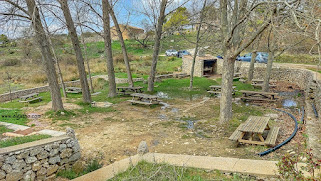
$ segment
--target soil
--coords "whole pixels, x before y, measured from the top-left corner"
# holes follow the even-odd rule
[[[149,151],[153,152],[207,156],[216,156],[258,159],[279,160],[285,153],[296,151],[297,144],[304,144],[305,139],[302,135],[305,129],[303,126],[300,131],[291,142],[278,150],[264,157],[260,157],[256,154],[269,148],[268,147],[251,145],[237,145],[227,139],[235,129],[231,129],[226,126],[222,126],[218,123],[219,105],[219,98],[210,98],[206,97],[192,100],[176,99],[162,99],[166,104],[162,106],[150,107],[136,105],[132,105],[125,101],[111,106],[116,110],[112,112],[85,114],[81,116],[73,117],[69,120],[53,120],[42,116],[37,122],[44,127],[59,130],[64,130],[68,126],[74,128],[82,150],[83,159],[85,160],[97,157],[102,158],[104,164],[109,164],[135,154],[138,146],[141,141],[146,141],[149,147]],[[294,128],[294,122],[290,117],[283,113],[271,110],[282,103],[273,104],[267,103],[254,103],[261,109],[277,115],[270,123],[273,125],[280,126],[280,132],[277,140],[277,144],[283,141],[291,135]],[[298,89],[294,85],[282,82],[282,87],[278,87],[272,91],[279,92],[292,91]],[[300,115],[296,108],[283,110],[289,111],[293,114],[300,120]],[[76,105],[67,105],[66,108],[75,109],[80,108]],[[41,113],[49,109],[49,104],[41,108]],[[296,97],[296,101],[300,102],[305,97]],[[31,112],[35,110],[28,110]]]

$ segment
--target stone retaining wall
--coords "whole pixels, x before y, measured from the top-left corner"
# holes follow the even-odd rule
[[[76,162],[81,156],[80,151],[80,147],[77,140],[73,137],[67,136],[60,136],[32,142],[0,149],[0,180],[2,181],[7,180],[5,181],[32,180],[55,180],[56,175],[55,175],[57,171],[70,168],[72,164]]]
[[[19,98],[19,97],[34,93],[38,93],[51,91],[50,90],[49,85],[44,86],[38,87],[33,88],[20,90],[12,92],[11,94],[7,93],[3,94],[0,95],[0,102],[3,102]],[[76,81],[70,81],[64,83],[66,84],[64,85],[73,87],[77,86],[80,86],[80,81],[78,80],[74,80]],[[128,81],[127,79],[123,78],[116,78],[116,83],[118,84],[123,83],[127,83]],[[92,77],[93,79],[98,78],[102,78],[106,80],[108,80],[108,76],[94,76]],[[142,81],[145,79],[141,78],[134,78],[133,81],[135,82]]]

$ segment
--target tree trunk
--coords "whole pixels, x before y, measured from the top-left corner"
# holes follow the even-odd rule
[[[254,67],[255,59],[257,55],[257,53],[258,52],[254,51],[252,53],[251,61],[248,74],[248,83],[250,83],[252,81],[254,72]]]
[[[38,8],[37,8],[34,0],[26,0],[27,5],[29,14],[32,20],[33,27],[35,31],[35,37],[40,47],[43,60],[44,63],[50,89],[52,102],[52,110],[55,111],[59,111],[64,110],[62,101],[61,96],[59,84],[58,85],[57,77],[53,60],[53,56],[50,47],[48,40],[41,21]]]
[[[265,74],[264,79],[262,90],[262,91],[267,92],[269,91],[269,85],[270,77],[272,69],[272,66],[274,58],[274,50],[270,51],[269,52],[269,53],[267,65]]]
[[[160,11],[160,15],[159,15],[157,24],[155,41],[154,46],[153,58],[152,62],[150,75],[148,81],[148,91],[153,91],[154,89],[154,82],[155,78],[156,70],[157,63],[160,49],[160,44],[162,33],[162,29],[165,18],[165,11],[167,3],[167,0],[162,0],[161,2]]]
[[[79,74],[80,82],[82,90],[83,102],[87,103],[91,103],[91,96],[88,85],[87,77],[84,64],[84,60],[82,54],[80,46],[80,43],[77,34],[71,15],[68,5],[67,0],[59,0],[59,2],[65,18],[67,27],[70,35],[73,46],[76,56],[77,63]]]
[[[130,68],[129,60],[127,51],[126,47],[121,30],[114,12],[112,7],[110,5],[108,1],[107,0],[108,6],[110,11],[109,12],[111,16],[115,26],[120,43],[122,50],[123,55],[127,73],[128,81],[130,87],[133,87],[134,85]]]
[[[195,49],[194,53],[193,58],[192,66],[190,76],[190,87],[189,85],[190,92],[193,88],[194,72],[196,58],[198,51],[199,47],[200,35],[201,28],[203,20],[203,16],[206,5],[206,0],[205,0],[203,6],[202,10],[201,11],[200,19],[200,23],[197,30],[196,42]]]
[[[103,34],[105,45],[105,50],[107,58],[107,67],[109,83],[109,92],[108,96],[110,97],[114,97],[118,94],[116,94],[116,89],[115,76],[113,62],[113,61],[111,42],[110,22],[108,3],[108,0],[102,0],[103,12],[103,20],[104,36]]]
[[[224,54],[224,57],[226,57],[223,62],[222,79],[221,89],[220,108],[220,123],[224,124],[229,122],[232,118],[232,101],[233,81],[234,72],[235,58],[237,57],[232,56],[232,57],[228,54]]]
[[[81,33],[81,38],[84,49],[85,58],[88,72],[89,78],[90,88],[92,93],[94,93],[94,90],[92,82],[92,78],[90,68],[89,61],[87,53],[87,46],[85,42],[83,34],[83,30],[81,26],[80,25]]]

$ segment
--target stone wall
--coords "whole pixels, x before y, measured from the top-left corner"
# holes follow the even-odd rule
[[[32,142],[0,149],[0,180],[2,181],[7,180],[5,181],[32,180],[55,180],[55,175],[57,171],[70,168],[81,156],[80,151],[80,147],[77,140],[73,137],[67,136],[60,136]]]
[[[204,65],[204,61],[202,60],[216,59],[216,58],[212,56],[207,55],[205,56],[197,56],[195,62],[194,72],[194,76],[199,77],[203,77]],[[193,57],[189,55],[187,56],[183,56],[182,61],[182,73],[187,73],[185,74],[190,75],[191,69],[192,67]]]
[[[7,93],[3,94],[0,95],[0,102],[3,102],[19,98],[19,97],[34,93],[38,93],[51,91],[50,90],[49,85],[44,86],[38,87],[33,88],[20,90],[12,92],[11,94]],[[66,87],[67,86],[74,87],[80,86],[80,81],[78,80],[74,80],[76,81],[71,81],[65,82]],[[127,79],[123,78],[116,78],[116,80],[115,80],[117,84],[122,83],[127,83],[128,81]],[[98,78],[102,78],[106,80],[108,80],[108,76],[104,75],[100,76],[95,76],[91,77],[94,79]],[[143,81],[143,78],[134,78],[133,81],[135,82],[139,81]]]

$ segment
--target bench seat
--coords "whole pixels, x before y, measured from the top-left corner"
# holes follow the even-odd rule
[[[217,94],[221,94],[221,92],[219,91],[207,91],[208,93],[216,95]]]
[[[244,125],[244,123],[241,123],[239,126],[232,134],[228,139],[234,141],[238,141],[238,140],[240,137],[242,133],[243,132],[239,131]]]
[[[271,146],[275,146],[276,141],[280,127],[272,127],[269,132],[267,137],[265,141],[265,144]]]
[[[151,105],[154,103],[140,101],[134,100],[127,100],[127,101],[132,103],[133,104],[140,104],[147,105]]]
[[[262,101],[277,101],[275,97],[275,99],[264,98],[258,97],[241,97],[242,102],[243,101],[247,100]]]
[[[42,97],[36,97],[32,99],[22,100],[18,101],[24,103],[29,103],[35,101],[35,100],[39,100],[39,102],[42,101]]]

